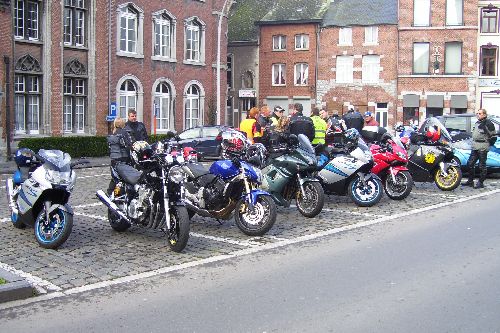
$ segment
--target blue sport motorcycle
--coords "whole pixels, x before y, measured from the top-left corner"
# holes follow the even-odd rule
[[[237,147],[236,151],[245,152],[245,157],[241,154],[234,154],[232,159],[223,160],[214,162],[208,170],[200,163],[188,163],[182,167],[187,177],[185,185],[185,202],[191,218],[195,214],[205,217],[211,217],[220,220],[227,220],[231,218],[234,212],[235,223],[244,234],[252,236],[262,236],[274,225],[276,218],[276,206],[270,194],[257,188],[262,181],[262,172],[251,164],[260,165],[264,159],[261,146],[257,144],[247,149],[245,147],[246,138],[239,138],[239,134],[233,133],[237,137],[231,138],[232,142],[226,141],[222,144],[229,145],[233,148]],[[227,156],[227,149],[223,147],[223,155]]]

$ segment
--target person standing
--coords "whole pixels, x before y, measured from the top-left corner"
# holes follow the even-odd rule
[[[129,109],[128,114],[128,120],[125,125],[125,129],[129,132],[131,136],[134,141],[148,141],[148,135],[144,124],[141,122],[137,120],[137,112],[133,109]]]
[[[271,116],[271,112],[269,107],[267,105],[263,105],[260,110],[260,112],[259,116],[257,120],[259,123],[262,129],[264,129],[271,124],[271,119],[270,121]]]
[[[316,107],[312,110],[312,114],[311,119],[313,122],[315,133],[314,139],[310,142],[314,145],[321,144],[325,144],[325,137],[326,133],[327,125],[326,121],[320,116],[320,112],[318,108]]]
[[[359,112],[354,110],[354,107],[350,106],[348,110],[347,114],[345,114],[343,118],[345,125],[347,129],[354,128],[358,130],[359,133],[363,127],[365,122],[363,117]]]
[[[294,134],[298,136],[299,134],[303,134],[307,136],[311,142],[313,141],[315,136],[315,131],[313,122],[311,118],[307,117],[302,114],[303,108],[302,103],[295,103],[290,113],[291,115],[289,129],[290,134]]]
[[[254,143],[254,138],[256,137],[260,137],[260,126],[258,122],[257,123],[257,119],[259,115],[259,109],[256,107],[252,107],[248,112],[247,118],[243,120],[240,124],[239,128],[242,132],[246,133],[247,139],[251,140],[249,141],[253,143]]]
[[[364,118],[365,126],[379,126],[379,124],[373,117],[371,112],[370,111],[366,111],[364,115]]]
[[[274,109],[273,114],[270,118],[271,125],[276,127],[278,124],[279,119],[283,116],[284,112],[284,110],[283,108],[279,106],[275,106]]]
[[[487,173],[486,163],[487,155],[490,145],[492,145],[496,139],[495,134],[495,126],[487,117],[487,111],[484,109],[479,109],[476,113],[477,122],[474,125],[472,132],[472,150],[467,163],[467,166],[469,170],[469,176],[467,181],[461,185],[466,186],[472,186],[477,189],[483,188]],[[478,180],[474,186],[473,182],[475,175],[475,164],[479,159],[479,165],[480,175]]]

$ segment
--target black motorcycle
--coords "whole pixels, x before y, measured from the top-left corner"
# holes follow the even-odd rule
[[[184,204],[184,174],[181,167],[185,162],[181,152],[173,145],[158,143],[154,149],[144,141],[136,141],[132,147],[131,153],[137,169],[125,163],[119,163],[111,166],[112,180],[107,194],[100,190],[95,194],[108,208],[108,219],[112,228],[117,231],[122,232],[128,229],[132,224],[146,228],[163,230],[167,235],[169,246],[174,252],[181,252],[185,247],[189,237],[190,222],[188,212]]]
[[[415,182],[435,182],[439,189],[446,191],[451,191],[458,187],[462,178],[462,172],[459,164],[454,156],[453,149],[451,145],[451,137],[446,129],[437,118],[432,117],[425,120],[421,127],[420,131],[411,133],[406,147],[408,152],[409,161],[407,166]]]

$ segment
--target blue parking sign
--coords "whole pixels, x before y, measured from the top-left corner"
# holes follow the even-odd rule
[[[111,102],[109,108],[109,112],[106,118],[106,121],[114,121],[115,118],[116,120],[117,114],[117,106],[116,102]]]

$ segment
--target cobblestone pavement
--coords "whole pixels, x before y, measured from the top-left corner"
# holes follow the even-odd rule
[[[460,200],[477,194],[500,190],[500,179],[488,179],[486,189],[459,188],[452,192],[441,192],[433,183],[417,183],[409,197],[402,201],[394,201],[384,196],[379,204],[370,208],[357,207],[347,197],[327,196],[324,209],[316,218],[308,219],[302,217],[294,207],[278,209],[278,217],[274,226],[267,235],[260,237],[249,237],[241,233],[232,220],[219,224],[216,220],[194,216],[191,225],[191,236],[185,250],[181,254],[170,251],[163,233],[134,227],[123,233],[114,232],[108,225],[105,206],[99,203],[95,196],[96,189],[106,189],[109,179],[109,168],[95,168],[78,170],[78,180],[70,202],[75,211],[73,231],[65,244],[57,250],[44,250],[37,245],[32,228],[27,228],[22,230],[16,229],[11,225],[5,191],[5,175],[0,176],[0,233],[2,237],[0,244],[0,267],[7,268],[28,277],[41,293],[68,290],[138,274],[159,270],[184,263],[188,264],[201,260],[223,255],[231,255],[240,250],[251,249],[257,251],[267,244],[292,240],[309,235],[332,230],[431,206],[444,202]]]

